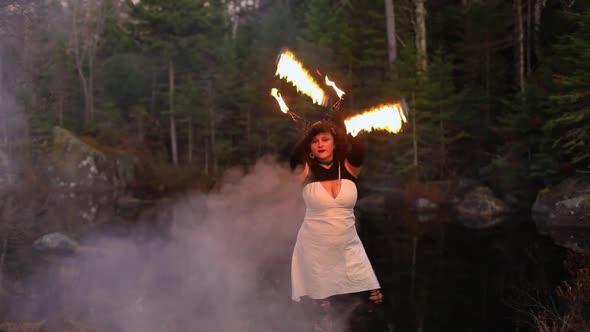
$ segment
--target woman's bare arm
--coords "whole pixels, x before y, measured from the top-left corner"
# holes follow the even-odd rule
[[[305,163],[301,166],[297,167],[295,171],[300,170],[302,171],[300,172],[295,174],[297,180],[301,182],[303,182],[309,173],[309,165],[306,163]]]

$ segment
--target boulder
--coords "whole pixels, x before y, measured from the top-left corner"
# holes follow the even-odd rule
[[[507,204],[502,201],[495,196],[491,189],[483,186],[478,186],[467,193],[460,203],[457,206],[457,211],[460,216],[469,217],[484,217],[493,218],[510,212],[510,209]]]
[[[33,243],[33,248],[39,251],[47,253],[67,254],[74,253],[78,250],[79,246],[77,242],[66,235],[58,232],[54,232],[42,236]]]
[[[9,179],[10,169],[9,160],[6,154],[1,150],[0,151],[0,185],[6,185],[10,182]]]
[[[386,187],[370,185],[364,185],[361,189],[362,192],[359,196],[356,207],[359,211],[373,213],[385,213],[399,209],[403,202],[403,193],[400,189],[393,187]]]
[[[475,216],[459,215],[457,218],[458,222],[467,228],[474,229],[485,229],[490,228],[503,223],[506,219],[506,215],[488,216]]]
[[[539,192],[531,210],[534,219],[538,228],[542,229],[556,227],[562,227],[573,228],[582,227],[586,228],[590,227],[590,178],[583,177],[567,179],[554,186],[545,188]]]
[[[362,211],[374,211],[383,212],[385,209],[385,195],[378,193],[370,193],[361,198],[357,201],[356,208]]]
[[[6,186],[0,182],[0,214],[7,221],[0,225],[0,234],[5,233],[15,234],[27,230],[33,240],[41,235],[66,230],[73,236],[78,236],[100,225],[113,221],[124,207],[119,204],[124,196],[126,187],[133,179],[134,162],[132,157],[117,151],[102,151],[62,128],[54,127],[51,146],[35,155],[34,164],[20,162],[14,174],[19,174],[12,185]],[[16,166],[13,160],[5,158],[5,154],[0,154],[0,178],[7,165]]]
[[[441,194],[441,204],[450,204],[455,205],[460,203],[468,192],[481,185],[477,180],[466,178],[458,177],[453,179],[431,182],[430,185],[435,186]]]
[[[435,203],[425,198],[418,198],[414,203],[414,207],[413,205],[414,210],[418,212],[419,213],[429,213],[437,210],[439,206]]]
[[[106,153],[86,143],[67,130],[59,127],[53,127],[53,143],[49,153],[49,163],[48,170],[52,185],[68,189],[77,189],[81,187],[86,187],[96,189],[105,189],[124,188],[133,178],[134,163],[132,158],[124,153],[116,152]]]

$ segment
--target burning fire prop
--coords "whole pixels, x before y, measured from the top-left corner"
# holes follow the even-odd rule
[[[341,100],[342,98],[345,93],[345,92],[338,88],[334,82],[330,80],[329,79],[327,75],[325,78],[326,85],[333,87],[337,95]]]
[[[286,80],[294,85],[298,91],[310,97],[314,103],[323,106],[327,106],[328,99],[325,93],[316,82],[309,73],[297,59],[293,53],[289,50],[284,50],[281,54],[277,64],[277,69],[275,75]]]
[[[407,110],[407,105],[403,101],[399,103],[386,104],[375,107],[344,120],[347,133],[355,136],[362,131],[384,130],[393,133],[397,133],[401,131],[403,123],[407,122],[406,118]],[[328,100],[326,94],[318,84],[290,50],[286,49],[281,52],[277,65],[276,75],[290,83],[300,92],[310,97],[315,104],[323,106],[327,106]],[[301,124],[302,119],[291,111],[282,98],[278,89],[272,88],[270,93],[277,101],[282,112],[289,115],[296,123]],[[325,79],[325,85],[333,88],[339,99],[330,108],[335,111],[339,110],[345,92],[337,87],[335,83],[329,79],[326,74]],[[318,75],[322,76],[319,70]]]
[[[398,133],[401,129],[403,123],[407,122],[401,102],[394,104],[387,104],[372,108],[367,111],[344,120],[347,132],[354,136],[358,135],[360,131],[384,130],[393,133]]]
[[[289,111],[289,109],[282,97],[280,93],[277,88],[272,88],[271,91],[270,95],[274,97],[277,101],[282,112],[291,116],[291,117],[295,123],[301,123],[302,119],[294,113]]]
[[[282,98],[278,89],[274,88],[272,88],[271,91],[271,96],[272,96],[276,99],[279,104],[280,109],[283,113],[287,114],[289,110],[288,106],[286,104]]]

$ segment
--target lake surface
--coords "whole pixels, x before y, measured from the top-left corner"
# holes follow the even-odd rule
[[[239,326],[241,331],[302,331],[301,307],[290,300],[290,255],[297,227],[277,232],[285,226],[264,217],[258,228],[240,209],[235,213],[246,218],[243,228],[237,228],[234,219],[223,217],[188,232],[190,236],[168,238],[159,231],[150,231],[158,237],[145,236],[135,227],[121,229],[115,233],[111,230],[105,243],[83,243],[90,249],[72,257],[54,258],[50,264],[40,263],[44,258],[30,249],[30,244],[23,243],[23,254],[9,252],[4,266],[19,275],[27,275],[29,270],[37,270],[36,279],[43,279],[26,288],[28,296],[13,291],[13,300],[0,311],[0,319],[38,321],[46,319],[52,310],[60,317],[104,327],[109,331],[133,331],[146,324],[183,332],[207,323],[210,328],[201,331],[219,331]],[[512,216],[498,226],[486,229],[469,229],[449,215],[437,215],[425,220],[398,208],[390,213],[358,213],[359,233],[383,288],[386,298],[383,309],[396,331],[536,331],[531,323],[531,302],[550,303],[555,289],[567,277],[563,264],[567,250],[554,244],[551,239],[538,233],[530,216]]]
[[[359,233],[387,297],[386,310],[399,331],[439,331],[536,331],[531,322],[530,308],[533,302],[550,303],[555,289],[566,277],[563,264],[567,250],[557,246],[549,238],[539,234],[529,216],[510,216],[501,225],[487,229],[470,229],[455,221],[453,216],[433,216],[429,221],[420,221],[415,215],[393,212],[389,213],[360,213]]]

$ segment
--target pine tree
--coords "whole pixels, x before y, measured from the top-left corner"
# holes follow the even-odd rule
[[[126,1],[130,9],[129,14],[131,18],[128,28],[141,48],[163,59],[168,73],[168,96],[170,139],[173,163],[178,165],[178,143],[174,103],[176,76],[177,71],[176,64],[185,53],[190,50],[198,49],[211,31],[210,21],[212,17],[211,10],[217,2],[185,0],[172,1],[158,0],[147,0],[135,3],[130,0]]]
[[[557,56],[553,64],[554,89],[550,97],[552,105],[550,110],[551,118],[546,124],[544,128],[546,132],[553,140],[553,146],[565,156],[572,165],[582,171],[590,171],[590,61],[590,9],[580,12],[566,11],[565,15],[574,27],[572,32],[565,36],[554,46],[554,51]]]

